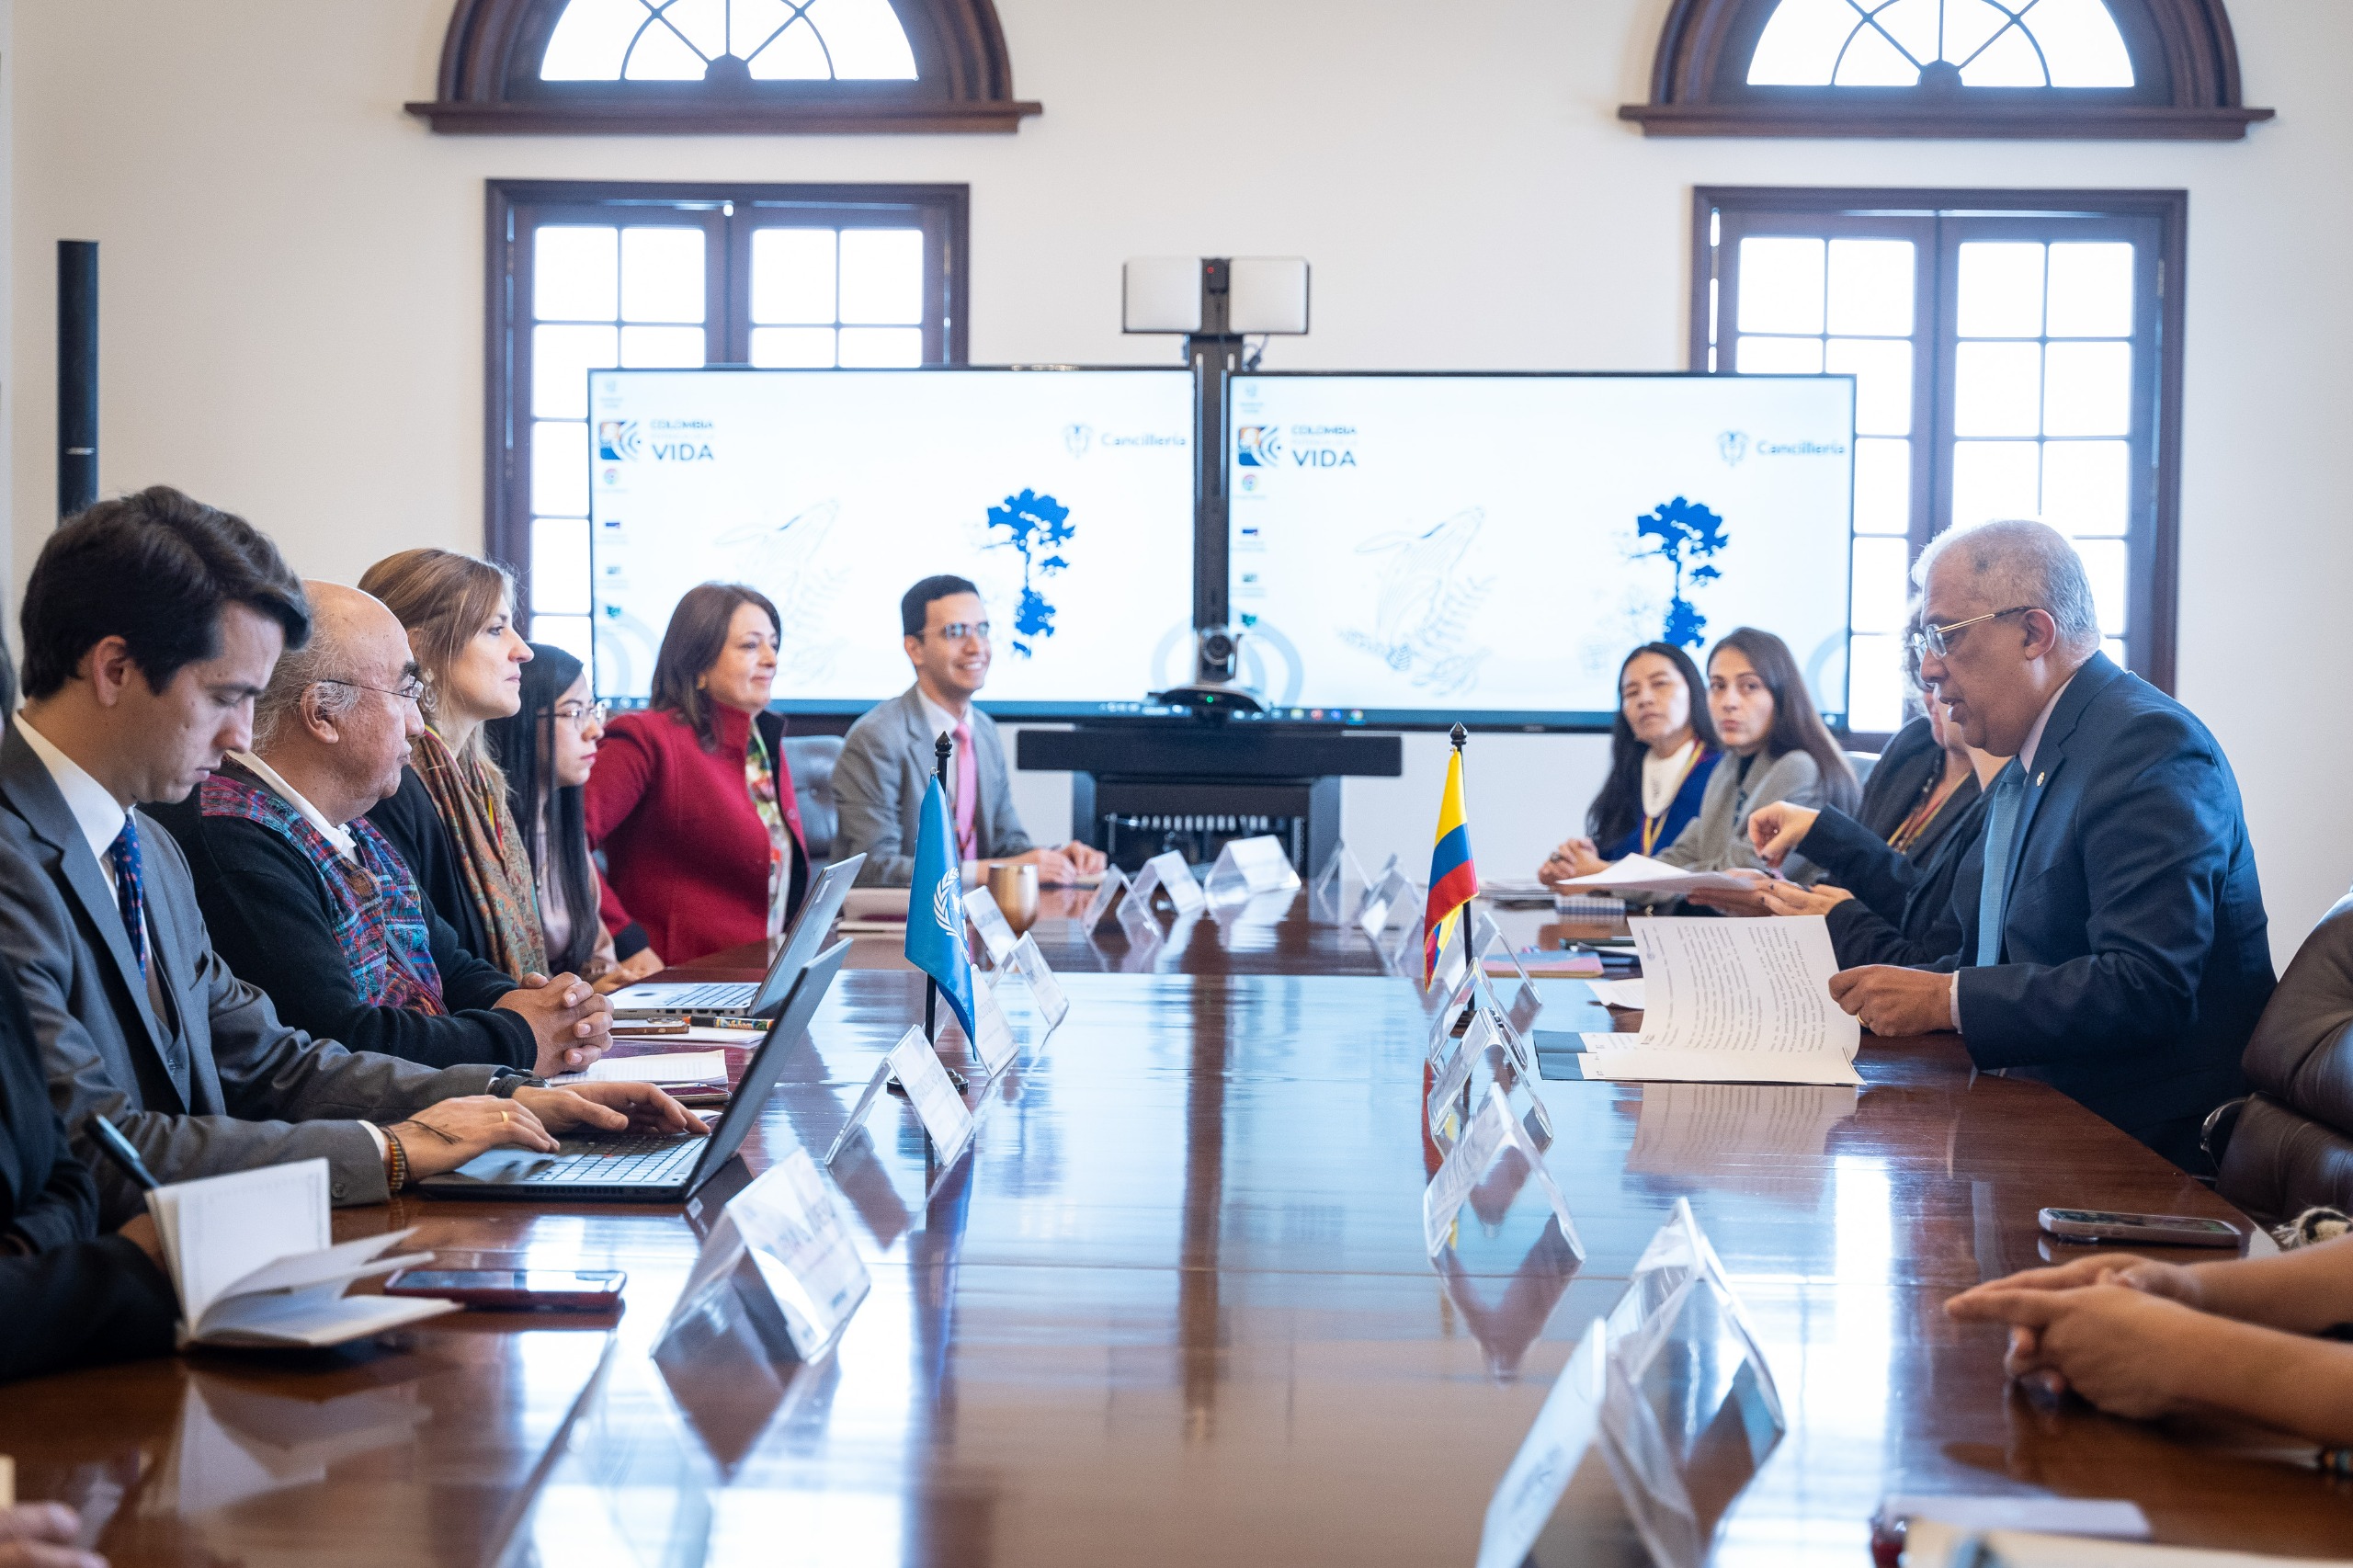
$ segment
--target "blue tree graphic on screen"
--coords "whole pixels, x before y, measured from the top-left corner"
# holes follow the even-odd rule
[[[1068,521],[1069,510],[1053,498],[1027,488],[987,511],[987,526],[991,530],[1005,529],[1006,538],[991,540],[993,546],[1009,545],[1019,553],[1023,563],[1023,585],[1015,618],[1013,650],[1025,659],[1034,654],[1034,640],[1053,636],[1056,608],[1040,590],[1040,584],[1067,569],[1068,562],[1061,551],[1077,530]]]
[[[1661,640],[1676,646],[1696,648],[1701,644],[1707,619],[1685,595],[1687,590],[1719,579],[1721,570],[1707,562],[1727,544],[1722,519],[1708,507],[1679,495],[1637,519],[1638,539],[1657,540],[1653,548],[1635,551],[1635,557],[1658,556],[1666,559],[1674,573],[1674,590],[1667,608]]]

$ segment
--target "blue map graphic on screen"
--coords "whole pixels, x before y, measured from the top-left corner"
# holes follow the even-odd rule
[[[1688,599],[1685,591],[1718,580],[1722,572],[1707,562],[1727,545],[1723,519],[1705,506],[1678,495],[1637,519],[1637,538],[1657,540],[1655,547],[1632,552],[1631,558],[1663,557],[1670,563],[1675,579],[1660,640],[1673,645],[1696,649],[1701,644],[1707,619]]]
[[[1005,529],[1005,539],[992,539],[992,548],[1009,545],[1019,553],[1023,563],[1023,585],[1015,618],[1013,650],[1025,659],[1033,655],[1035,640],[1053,636],[1056,608],[1040,590],[1040,583],[1065,571],[1069,563],[1061,551],[1075,534],[1075,527],[1068,522],[1069,509],[1051,497],[1027,488],[987,511],[987,526],[991,531]]]

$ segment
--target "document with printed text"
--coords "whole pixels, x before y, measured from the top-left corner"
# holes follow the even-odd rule
[[[1830,998],[1827,982],[1838,968],[1824,920],[1819,916],[1756,918],[1646,918],[1629,922],[1643,966],[1645,1006],[1641,1033],[1585,1033],[1578,1062],[1582,1076],[1618,1081],[1744,1082],[1860,1085],[1852,1062],[1861,1037],[1859,1024]]]

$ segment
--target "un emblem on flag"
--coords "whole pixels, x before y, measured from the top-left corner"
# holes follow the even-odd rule
[[[960,923],[957,917],[961,907],[961,875],[956,868],[951,867],[941,878],[936,888],[933,904],[933,916],[935,924],[941,932],[952,937],[960,932]]]

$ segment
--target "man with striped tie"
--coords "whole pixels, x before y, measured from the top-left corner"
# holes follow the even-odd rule
[[[1915,573],[1924,590],[1920,676],[1974,748],[2012,758],[1988,787],[1982,853],[1960,872],[1953,896],[1964,934],[1961,954],[1930,970],[1867,965],[1833,977],[1832,994],[1873,1033],[1892,1037],[1957,1028],[1978,1066],[2037,1077],[2070,1095],[2188,1170],[2210,1170],[2199,1132],[2211,1109],[2245,1090],[2239,1058],[2274,983],[2262,898],[2235,779],[2212,733],[2182,706],[2099,653],[2099,618],[2083,562],[2066,539],[2039,521],[1997,521],[1944,534],[1926,550]]]
[[[106,1229],[142,1210],[142,1194],[92,1143],[91,1118],[107,1115],[165,1183],[296,1160],[325,1158],[335,1202],[379,1202],[409,1180],[451,1168],[495,1145],[555,1149],[550,1131],[578,1126],[688,1128],[687,1113],[648,1085],[585,1085],[575,1094],[489,1064],[429,1068],[313,1038],[281,1023],[266,995],[241,982],[212,949],[184,859],[172,837],[137,807],[185,799],[231,751],[250,748],[254,706],[283,649],[308,637],[312,614],[302,588],[270,541],[244,520],[160,486],[94,506],[50,535],[26,586],[22,608],[27,705],[0,738],[0,954],[21,987],[51,1091],[77,1151],[95,1170]]]
[[[867,858],[858,880],[864,885],[908,886],[925,794],[932,778],[938,738],[944,733],[954,742],[947,793],[964,881],[975,881],[982,863],[1035,864],[1040,885],[1071,885],[1097,877],[1105,867],[1104,854],[1083,842],[1046,847],[1033,845],[1014,807],[1004,748],[993,720],[975,702],[993,662],[992,628],[977,587],[964,577],[942,574],[918,581],[902,599],[903,643],[916,677],[910,690],[869,710],[850,728],[832,778],[840,824],[832,854],[837,859],[862,853]]]

